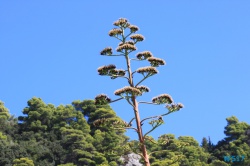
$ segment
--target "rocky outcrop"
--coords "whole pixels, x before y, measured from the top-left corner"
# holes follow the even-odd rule
[[[140,155],[134,153],[130,153],[130,154],[125,155],[120,158],[124,163],[123,165],[119,165],[122,166],[143,166],[139,161],[141,157]]]

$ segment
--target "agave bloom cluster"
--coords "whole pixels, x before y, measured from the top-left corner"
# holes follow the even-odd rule
[[[153,98],[152,101],[153,103],[158,104],[166,104],[164,103],[168,104],[171,104],[173,101],[172,97],[170,95],[166,94],[162,94],[158,96]]]
[[[98,68],[98,72],[100,76],[101,75],[111,76],[111,79],[114,79],[120,76],[124,76],[126,74],[125,70],[121,69],[114,69],[117,67],[114,65],[106,65],[108,66],[103,66]]]
[[[178,103],[177,104],[167,105],[166,106],[166,107],[169,111],[170,112],[178,111],[185,106],[182,105],[184,104]]]
[[[129,28],[131,33],[134,33],[140,29],[138,27],[134,25],[131,25],[127,28]]]
[[[98,105],[103,105],[108,104],[111,100],[108,96],[104,94],[99,94],[101,95],[97,95],[95,98],[95,104]]]
[[[102,55],[112,55],[112,48],[110,47],[108,47],[104,49],[99,53]]]
[[[125,41],[127,42],[122,43],[124,42],[119,43],[119,46],[121,46],[125,44],[126,44],[134,45],[135,44],[134,41]]]
[[[118,126],[123,127],[130,127],[131,125],[124,121],[118,120],[116,122],[115,120],[112,124],[113,126],[120,127]]]
[[[140,42],[144,40],[144,36],[140,34],[133,34],[135,35],[131,35],[130,38],[136,42]]]
[[[115,70],[111,70],[110,75],[111,73],[111,79],[114,79],[118,77],[119,76],[124,76],[126,74],[125,70],[121,69],[113,69]]]
[[[124,52],[126,50],[135,51],[137,49],[133,44],[125,43],[123,44],[121,44],[121,45],[117,47],[116,51],[119,52]]]
[[[102,119],[95,120],[93,123],[94,126],[99,126],[105,123],[106,121],[107,123],[107,119],[105,118],[100,118]]]
[[[149,122],[149,125],[150,123],[153,127],[164,123],[163,119],[161,118],[157,118],[159,119],[154,119]]]
[[[101,75],[110,75],[112,72],[116,67],[117,66],[110,64],[112,65],[102,66],[97,69],[97,70],[100,76]]]
[[[143,51],[145,52],[141,52],[136,55],[137,59],[141,60],[145,60],[151,57],[153,57],[152,53],[148,51]]]
[[[124,18],[120,18],[120,19],[114,22],[113,25],[121,27],[126,28],[130,26],[130,23],[128,23],[128,20]]]
[[[151,76],[158,73],[158,72],[155,67],[147,66],[148,67],[144,67],[138,68],[136,72],[139,73],[144,74],[142,75],[147,74],[150,76]]]
[[[139,89],[132,87],[128,86],[124,86],[126,87],[119,89],[114,92],[115,95],[120,96],[124,95],[124,93],[127,97],[132,96],[137,96],[141,95],[141,91]]]
[[[159,67],[159,65],[165,65],[165,61],[162,59],[153,57],[149,57],[147,60],[150,62],[151,66],[155,67]]]
[[[122,34],[123,31],[120,29],[115,28],[109,31],[109,36],[116,36]]]
[[[135,87],[141,91],[141,93],[148,92],[149,92],[149,88],[145,86],[142,85],[140,86]]]

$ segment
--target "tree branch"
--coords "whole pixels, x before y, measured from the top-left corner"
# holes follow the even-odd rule
[[[134,58],[133,58],[129,60],[141,61],[141,60]]]
[[[128,98],[126,98],[127,102],[134,108],[135,106],[130,102]]]
[[[126,56],[124,54],[120,54],[118,55],[104,55],[107,56]]]
[[[139,103],[138,101],[138,105],[140,103],[146,104],[159,105],[159,104],[154,103],[150,102],[140,101]]]
[[[125,39],[133,33],[132,31],[131,33],[126,36]]]
[[[157,144],[158,145],[157,143],[152,141],[153,140],[147,137],[144,138],[146,139],[153,143],[153,144]]]
[[[129,54],[135,50],[132,50],[127,53]],[[131,59],[130,58],[130,60],[131,60]]]
[[[154,130],[162,124],[160,123],[155,126],[145,134],[144,134],[143,138],[145,139],[146,136]]]
[[[153,116],[145,118],[142,120],[141,119],[141,123],[146,120],[154,118],[159,118],[157,117],[165,116],[173,112],[168,112],[168,113],[156,116]]]
[[[149,152],[149,156],[154,153],[159,152],[168,151],[170,150],[157,150],[159,151],[154,151],[150,153]]]
[[[125,79],[129,80],[129,78],[125,76],[115,75],[109,75],[109,76],[114,77],[127,78]]]
[[[143,76],[145,77],[134,86],[136,87],[141,83],[147,78],[148,78],[150,74],[149,73],[145,76]]]
[[[136,119],[134,118],[132,118],[128,124],[132,125],[132,121]]]
[[[112,36],[114,37],[121,41],[123,41],[121,39],[116,36]]]
[[[121,130],[128,129],[134,129],[137,133],[138,131],[136,128],[132,127],[117,128],[113,127],[113,129]]]
[[[112,103],[118,101],[125,98],[122,97],[120,98],[119,98],[108,103]]]

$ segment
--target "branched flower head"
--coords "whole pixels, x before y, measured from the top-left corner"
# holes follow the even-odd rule
[[[150,62],[151,66],[155,67],[159,67],[159,65],[165,65],[165,61],[162,59],[153,57],[149,57],[147,60]]]
[[[119,19],[113,23],[113,25],[122,27],[126,28],[130,26],[130,25],[127,19],[123,18],[121,18]]]
[[[173,101],[172,97],[170,95],[166,94],[162,94],[158,96],[153,98],[152,101],[154,103],[158,104],[162,104],[166,103],[167,104],[171,104]]]
[[[136,96],[141,95],[141,91],[138,89],[133,87],[127,86],[126,87],[119,89],[114,92],[114,94],[119,96],[123,94],[126,94],[126,96],[131,96],[129,95],[133,96]]]
[[[135,35],[131,35],[130,38],[136,42],[139,42],[144,40],[144,37],[142,35],[138,34],[133,34]]]
[[[124,76],[126,74],[125,70],[121,69],[115,69],[110,72],[111,76],[111,79],[114,79],[118,77],[119,76]]]
[[[143,67],[139,68],[136,70],[138,74],[139,73],[140,73],[144,75],[146,73],[147,73],[151,76],[158,73],[158,72],[155,67],[147,66],[148,67]]]
[[[149,121],[149,125],[150,123],[153,127],[162,125],[164,122],[161,116],[156,119],[152,119],[154,120]]]
[[[93,122],[93,125],[97,127],[98,126],[100,126],[104,124],[107,120],[106,118],[100,118],[102,119],[98,119]]]
[[[125,121],[119,120],[115,120],[117,121],[112,122],[112,126],[119,127],[131,127],[131,124],[129,124]]]
[[[130,32],[133,33],[139,30],[139,28],[138,27],[134,25],[131,25],[127,28],[130,28]]]
[[[120,46],[118,46],[116,50],[118,51],[116,52],[122,52],[124,50],[128,50],[132,51],[136,50],[136,47],[134,45],[127,43],[125,43]]]
[[[143,51],[145,52],[141,52],[136,55],[137,59],[141,60],[145,60],[151,57],[153,57],[152,53],[148,51]]]
[[[115,28],[109,31],[109,36],[112,36],[110,37],[122,34],[122,30],[120,29]]]
[[[112,48],[110,47],[108,47],[104,49],[99,53],[102,55],[112,55]]]
[[[184,104],[178,103],[177,104],[167,105],[166,104],[166,108],[170,111],[168,112],[173,112],[178,111],[185,106],[182,105]]]
[[[101,95],[97,95],[95,98],[95,104],[98,105],[103,105],[108,104],[111,100],[108,96],[104,94],[99,94]]]
[[[149,92],[150,89],[147,87],[142,85],[140,86],[135,87],[141,91],[141,93],[148,92]]]
[[[130,41],[132,40],[128,41],[127,41],[123,43],[124,42],[119,43],[119,46],[122,46],[124,44],[129,44],[134,45],[134,41]]]
[[[116,67],[117,66],[110,64],[112,65],[103,66],[99,67],[98,70],[99,75],[108,75],[110,71],[114,70]]]
[[[185,107],[184,106],[182,103],[181,103],[177,103],[177,105],[180,109]]]

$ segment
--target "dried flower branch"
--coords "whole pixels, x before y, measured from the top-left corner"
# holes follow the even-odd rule
[[[121,35],[123,31],[120,29],[115,28],[109,31],[109,36],[113,37],[114,36]]]
[[[128,20],[124,18],[120,18],[120,19],[114,22],[113,25],[121,27],[126,28],[130,26],[130,23],[128,23]]]
[[[138,34],[133,34],[135,35],[131,35],[130,38],[136,42],[140,42],[144,40],[144,37],[142,35]]]
[[[133,96],[136,96],[141,95],[141,91],[138,89],[133,87],[127,86],[126,87],[119,89],[114,92],[114,94],[119,96],[125,94],[127,95],[125,96],[131,96],[129,95]]]
[[[98,105],[104,105],[109,103],[110,101],[111,103],[111,100],[108,96],[104,94],[99,94],[101,95],[97,95],[95,98],[95,104]]]
[[[125,70],[119,69],[115,69],[110,72],[111,79],[114,79],[118,77],[122,77],[126,74]]]
[[[143,51],[145,52],[141,52],[136,55],[137,59],[141,60],[145,60],[149,58],[149,57],[153,57],[152,53],[148,51]]]
[[[159,58],[151,57],[150,56],[147,60],[150,62],[151,66],[155,67],[159,67],[159,65],[165,65],[165,61]]]
[[[113,69],[114,70],[116,67],[117,66],[110,64],[112,65],[102,66],[97,69],[97,70],[100,76],[101,75],[110,75],[110,71],[111,73]]]
[[[144,75],[144,74],[148,73],[150,76],[158,73],[158,72],[155,67],[147,66],[148,67],[143,67],[139,68],[136,70],[138,74],[139,73],[140,73]]]
[[[171,104],[173,101],[172,97],[170,95],[166,94],[161,94],[163,95],[160,95],[156,97],[155,96],[152,100],[152,102],[158,104],[162,104],[166,103],[167,104]]]
[[[131,33],[134,33],[140,29],[138,27],[134,25],[131,25],[127,28],[129,28]]]
[[[141,93],[148,92],[149,92],[149,88],[145,86],[142,85],[140,86],[135,87],[141,91]]]
[[[107,119],[105,118],[100,118],[102,119],[95,120],[93,123],[94,126],[100,126],[104,124],[106,121],[107,123]]]
[[[178,104],[166,105],[166,108],[170,111],[168,112],[173,112],[178,111],[185,106],[182,105],[184,104],[179,103]]]
[[[108,47],[104,49],[99,53],[102,55],[112,55],[112,48],[110,47]]]
[[[136,51],[135,50],[137,49],[134,45],[126,43],[127,44],[122,44],[122,45],[117,47],[116,51],[119,52],[124,52],[124,50]]]
[[[125,41],[127,42],[122,43],[124,42],[120,42],[119,45],[120,46],[125,45],[123,44],[127,44],[134,45],[135,44],[134,41]]]

